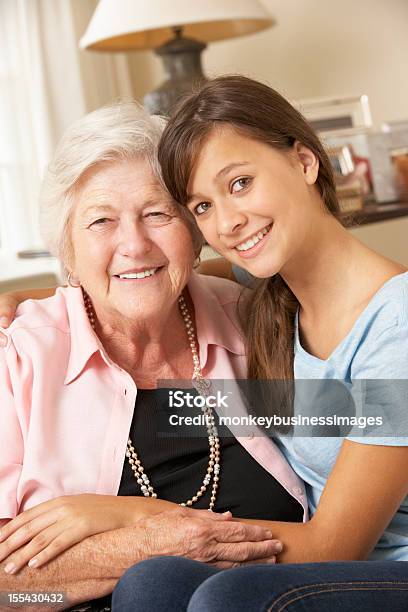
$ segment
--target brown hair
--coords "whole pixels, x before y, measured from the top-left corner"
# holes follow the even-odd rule
[[[329,159],[318,137],[303,116],[284,98],[276,91],[261,83],[242,76],[225,76],[208,81],[198,91],[191,94],[180,104],[164,130],[158,153],[165,184],[173,197],[184,206],[188,199],[188,182],[202,145],[216,127],[227,125],[243,135],[282,150],[291,150],[296,140],[309,148],[319,160],[319,170],[316,185],[327,211],[339,220],[340,215],[332,169]],[[297,299],[280,275],[276,275],[259,282],[250,301],[243,322],[247,337],[248,377],[260,379],[293,379],[294,318],[299,304]]]

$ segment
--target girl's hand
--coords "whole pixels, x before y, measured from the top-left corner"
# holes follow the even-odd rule
[[[0,562],[12,555],[5,567],[9,566],[10,574],[27,564],[31,567],[39,567],[57,556],[75,544],[92,535],[134,525],[141,518],[140,503],[154,501],[157,513],[175,505],[163,500],[147,500],[143,498],[100,495],[96,494],[81,494],[70,496],[64,496],[40,504],[20,514],[1,528],[0,537]]]
[[[7,328],[12,322],[19,304],[28,299],[43,299],[52,296],[55,292],[55,288],[41,288],[35,289],[18,291],[2,294],[0,294],[0,327]],[[6,346],[7,342],[6,336],[0,332],[0,347]]]
[[[18,306],[21,301],[16,294],[11,293],[7,293],[0,296],[0,327],[7,328],[11,323],[15,315],[16,310]],[[7,338],[4,334],[0,332],[0,346],[5,346],[7,342]]]

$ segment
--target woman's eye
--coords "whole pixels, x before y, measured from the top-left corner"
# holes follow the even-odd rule
[[[91,223],[91,227],[94,226],[98,226],[106,224],[109,220],[108,218],[101,218],[96,220]]]
[[[195,206],[193,210],[194,214],[198,216],[201,215],[207,211],[210,207],[211,206],[209,202],[202,202]]]
[[[167,223],[171,220],[172,216],[169,214],[165,212],[161,211],[153,211],[146,214],[145,217],[146,220],[154,224],[163,224]]]
[[[233,193],[237,193],[241,191],[247,187],[250,183],[252,178],[248,177],[242,177],[232,182],[231,187],[231,192]]]

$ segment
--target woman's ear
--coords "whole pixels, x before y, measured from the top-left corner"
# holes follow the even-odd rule
[[[307,185],[314,185],[317,179],[319,170],[319,161],[316,155],[307,147],[298,141],[295,141],[293,148],[293,152],[296,160],[300,165],[306,181]]]

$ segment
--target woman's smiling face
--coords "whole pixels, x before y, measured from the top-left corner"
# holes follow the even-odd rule
[[[73,273],[91,297],[99,316],[120,316],[150,320],[174,306],[191,273],[194,255],[191,233],[178,208],[158,182],[148,162],[140,160],[105,163],[88,171],[80,186],[72,220],[71,236],[73,256],[71,266]]]
[[[282,270],[301,250],[314,225],[317,215],[323,213],[323,207],[315,204],[318,200],[315,184],[318,172],[318,161],[310,150],[297,143],[289,151],[282,151],[243,135],[226,126],[212,132],[203,145],[195,163],[188,185],[189,200],[188,205],[208,243],[223,256],[233,263],[245,268],[253,275],[262,278],[271,276]]]

